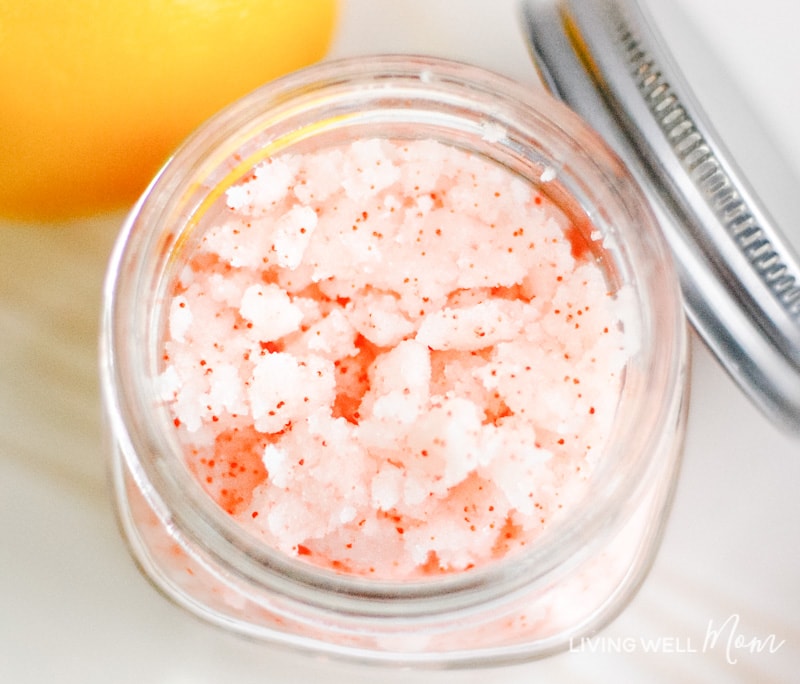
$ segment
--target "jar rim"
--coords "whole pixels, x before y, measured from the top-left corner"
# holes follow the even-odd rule
[[[586,532],[601,533],[625,512],[620,497],[636,497],[646,476],[672,410],[670,399],[685,381],[686,332],[677,277],[669,253],[647,202],[613,152],[576,115],[548,95],[534,92],[489,70],[450,60],[414,55],[386,55],[324,62],[269,83],[222,111],[198,129],[170,159],[131,212],[114,250],[106,281],[101,352],[102,386],[114,430],[127,444],[122,453],[139,455],[127,464],[156,511],[175,529],[249,582],[266,585],[301,602],[315,604],[321,591],[328,607],[333,594],[337,611],[380,615],[423,615],[443,609],[468,607],[478,601],[505,596],[536,580],[545,582],[552,571],[588,554]],[[195,220],[207,199],[203,176],[226,156],[214,153],[234,136],[250,135],[263,126],[263,117],[296,115],[299,107],[326,104],[336,114],[337,98],[350,97],[365,103],[375,99],[426,92],[429,100],[445,107],[463,107],[472,102],[487,122],[545,128],[547,133],[579,147],[579,154],[591,156],[591,167],[613,187],[613,196],[624,203],[635,202],[636,230],[622,231],[617,246],[631,276],[636,278],[640,309],[659,299],[659,311],[641,311],[649,343],[638,362],[647,369],[649,387],[624,385],[605,459],[612,466],[625,462],[632,467],[623,473],[610,466],[601,467],[583,502],[532,548],[466,573],[422,581],[384,581],[347,576],[292,559],[279,551],[265,547],[219,509],[188,473],[175,441],[154,421],[141,418],[154,408],[153,383],[145,380],[152,373],[157,331],[136,326],[153,320],[149,301],[127,316],[120,315],[121,303],[159,278],[145,262],[147,254],[168,261],[166,253],[183,239],[186,226],[168,227],[177,214]],[[625,450],[636,449],[639,458],[622,457]]]

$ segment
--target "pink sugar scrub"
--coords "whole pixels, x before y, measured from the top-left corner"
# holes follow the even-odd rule
[[[365,139],[348,145],[268,158],[223,195],[171,291],[160,386],[172,412],[188,467],[211,497],[245,529],[278,551],[342,573],[396,580],[465,571],[524,549],[581,499],[609,436],[626,363],[637,344],[628,289],[611,292],[597,239],[533,184],[476,154],[436,142]]]

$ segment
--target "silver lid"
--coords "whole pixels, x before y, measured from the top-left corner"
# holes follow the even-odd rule
[[[524,25],[535,63],[546,86],[597,130],[624,161],[650,201],[676,258],[688,318],[721,363],[763,412],[784,429],[800,433],[800,261],[752,191],[713,130],[652,23],[633,0],[526,0],[523,4]]]

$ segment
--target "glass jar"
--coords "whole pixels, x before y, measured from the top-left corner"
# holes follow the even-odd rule
[[[169,161],[130,214],[112,256],[106,286],[101,341],[101,374],[115,497],[121,525],[135,559],[157,588],[178,604],[218,626],[277,644],[366,661],[412,665],[461,666],[533,659],[565,649],[572,640],[595,632],[622,611],[642,581],[656,553],[678,472],[687,397],[687,334],[675,270],[648,205],[619,160],[578,117],[553,99],[472,66],[424,57],[387,56],[325,63],[275,81],[239,101],[202,126]],[[367,138],[436,141],[489,160],[523,179],[571,218],[613,292],[627,291],[631,312],[625,333],[636,345],[627,359],[608,441],[585,485],[585,493],[523,550],[480,567],[430,578],[369,578],[311,564],[263,543],[217,505],[187,468],[171,414],[160,386],[171,293],[214,204],[259,163],[294,150],[312,151]]]

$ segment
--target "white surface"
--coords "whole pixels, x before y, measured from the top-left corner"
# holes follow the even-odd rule
[[[168,603],[136,571],[117,532],[106,487],[95,364],[99,290],[107,255],[121,216],[111,216],[58,228],[0,225],[0,682],[203,684],[222,681],[246,684],[258,682],[536,682],[795,682],[800,674],[800,495],[800,442],[779,434],[759,416],[699,346],[695,345],[693,400],[683,471],[665,541],[649,578],[632,604],[597,640],[545,661],[493,671],[426,673],[373,670],[274,651],[207,627]],[[785,0],[676,0],[670,3],[650,1],[716,122],[777,214],[800,244],[800,227],[792,219],[800,210],[800,91],[795,86],[800,54],[795,33],[800,11]],[[425,52],[460,58],[500,71],[532,85],[536,84],[510,0],[348,0],[333,55],[394,51]],[[767,135],[785,157],[778,163],[753,142]],[[755,638],[777,651],[757,653],[736,646],[736,635],[749,642]],[[709,626],[725,629],[715,646],[703,648]],[[625,653],[593,652],[620,646]],[[725,71],[734,74],[730,83],[719,78]]]

